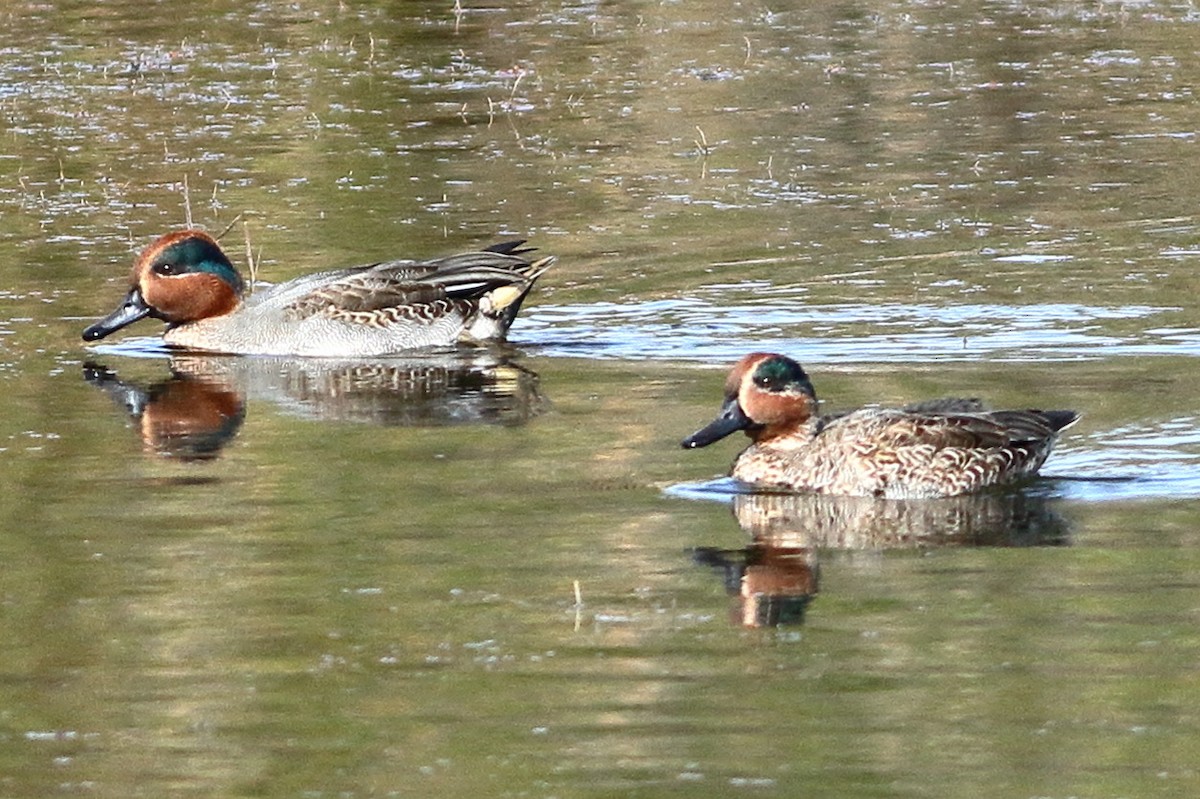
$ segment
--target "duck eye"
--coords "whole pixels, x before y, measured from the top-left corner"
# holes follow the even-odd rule
[[[177,270],[174,264],[167,262],[160,262],[153,265],[152,270],[155,274],[166,276],[174,275],[177,274]]]
[[[776,380],[771,376],[761,374],[753,376],[753,381],[755,385],[761,388],[766,388],[768,389],[774,387]]]

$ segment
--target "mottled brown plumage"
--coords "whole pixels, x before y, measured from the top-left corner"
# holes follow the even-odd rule
[[[1059,432],[1079,419],[1075,411],[987,411],[978,400],[937,400],[896,409],[868,408],[833,416],[818,416],[816,395],[806,374],[797,362],[777,354],[755,353],[745,356],[732,370],[726,383],[726,398],[719,418],[683,442],[685,448],[703,447],[737,430],[745,430],[754,443],[739,455],[731,471],[734,478],[758,486],[830,494],[899,498],[953,496],[1013,482],[1033,475],[1046,459]]]

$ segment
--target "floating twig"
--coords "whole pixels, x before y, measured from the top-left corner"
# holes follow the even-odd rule
[[[255,257],[252,247],[248,225],[243,220],[243,226],[248,266],[250,292],[253,293],[253,289],[257,282],[259,259]]]
[[[583,606],[580,583],[576,578],[573,582],[575,599],[574,612],[575,610],[574,625],[574,629],[576,633],[580,630],[582,623],[582,610]]]
[[[216,236],[214,238],[219,241],[240,221],[244,218],[244,212],[239,212],[221,232]]]
[[[185,224],[188,229],[192,229],[194,226],[191,206],[190,201],[190,190],[188,176],[185,171],[183,178],[183,189],[185,208]]]

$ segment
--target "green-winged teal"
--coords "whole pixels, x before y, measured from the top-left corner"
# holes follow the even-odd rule
[[[84,341],[95,341],[146,316],[167,322],[164,342],[182,348],[222,353],[354,357],[386,355],[414,350],[503,340],[523,301],[539,276],[552,264],[553,258],[530,259],[521,241],[498,244],[479,251],[424,262],[395,261],[311,274],[246,295],[244,281],[214,238],[203,231],[188,229],[164,235],[151,244],[135,262],[131,287],[121,307],[83,331]]]
[[[1034,475],[1050,452],[1058,433],[1080,418],[1074,410],[987,411],[977,400],[938,400],[896,409],[866,408],[839,415],[819,416],[814,388],[800,364],[779,354],[753,353],[740,359],[726,380],[724,405],[717,419],[682,442],[685,449],[704,446],[742,429],[754,442],[736,458],[731,474],[740,481],[762,487],[830,494],[908,498],[954,496],[1013,482]]]

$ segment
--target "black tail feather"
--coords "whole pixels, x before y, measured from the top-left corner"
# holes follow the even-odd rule
[[[530,252],[536,251],[536,247],[522,247],[528,241],[523,239],[497,243],[483,248],[482,251],[508,255],[518,255]]]
[[[1052,410],[1048,411],[1040,411],[1039,415],[1044,418],[1051,428],[1057,432],[1068,427],[1077,421],[1081,417],[1078,412],[1071,410]]]

